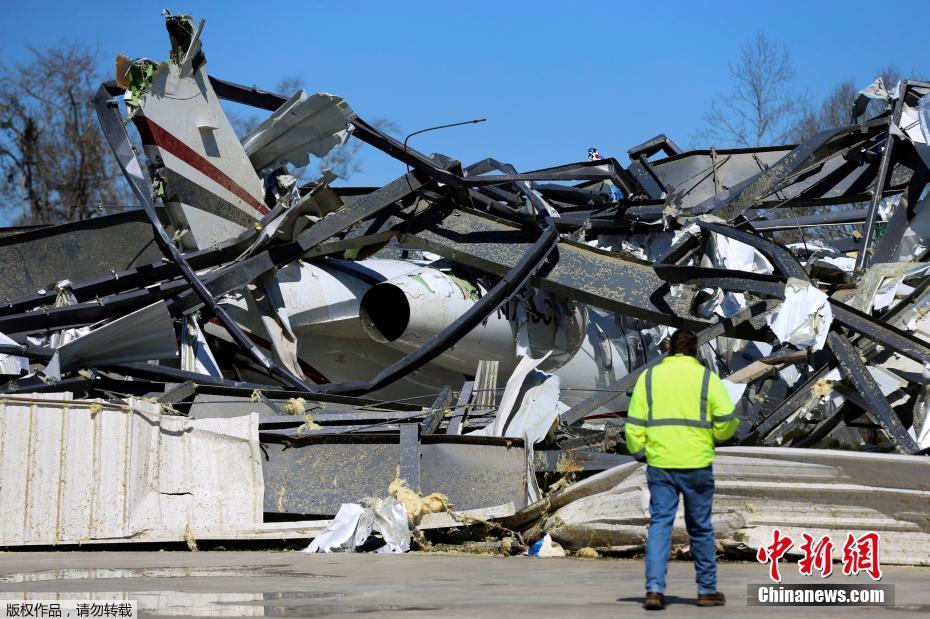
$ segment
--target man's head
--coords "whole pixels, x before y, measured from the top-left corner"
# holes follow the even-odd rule
[[[672,334],[669,343],[669,355],[678,355],[678,354],[691,356],[696,358],[698,345],[696,336],[692,331],[685,329],[679,329]]]

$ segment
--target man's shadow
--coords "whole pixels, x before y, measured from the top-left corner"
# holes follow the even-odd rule
[[[666,595],[665,598],[666,605],[680,604],[684,605],[697,606],[697,602],[696,598],[684,598],[673,595]],[[645,600],[645,596],[631,597],[622,597],[615,600],[618,602],[629,602],[636,603],[641,606]]]

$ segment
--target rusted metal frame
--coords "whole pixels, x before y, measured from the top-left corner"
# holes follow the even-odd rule
[[[753,221],[752,225],[755,230],[769,232],[801,228],[818,227],[828,225],[839,225],[862,224],[867,214],[867,209],[852,209],[852,210],[830,213],[797,216],[775,219],[766,219]]]
[[[930,344],[927,343],[892,325],[867,315],[834,299],[829,299],[835,321],[853,331],[920,363],[924,363],[930,356]],[[784,283],[767,281],[757,275],[753,277],[718,277],[719,270],[691,267],[694,277],[690,280],[692,285],[701,288],[705,287],[718,288],[738,292],[746,292],[784,299]],[[701,270],[708,272],[707,277],[700,274]]]
[[[441,390],[423,421],[420,424],[420,434],[432,434],[436,432],[447,410],[449,409],[454,397],[451,386],[445,385]]]
[[[469,409],[468,404],[475,386],[475,381],[466,381],[463,385],[458,397],[455,408],[453,410],[448,423],[446,434],[455,435],[461,434],[462,429],[467,419]]]
[[[702,229],[725,236],[746,244],[758,250],[766,256],[781,273],[787,277],[799,278],[805,281],[810,281],[808,273],[788,250],[779,245],[761,237],[742,230],[717,224],[698,222],[697,225]]]
[[[604,389],[593,394],[563,413],[560,418],[562,423],[570,425],[580,421],[586,416],[617,397],[623,392],[628,391],[634,387],[637,379],[643,371],[661,362],[662,357],[633,370]],[[739,326],[758,316],[766,314],[782,303],[774,299],[767,299],[756,302],[730,317],[721,319],[716,323],[700,331],[696,335],[699,346],[705,344],[722,335],[733,332]]]
[[[907,227],[914,215],[916,205],[930,177],[927,167],[921,162],[915,171],[901,200],[891,217],[884,233],[877,245],[870,261],[875,263],[890,262],[896,253]]]
[[[186,282],[177,280],[156,287],[146,288],[68,306],[43,308],[23,313],[0,317],[0,331],[8,335],[34,333],[85,326],[113,316],[121,316],[151,304],[168,298],[188,288]]]
[[[664,281],[658,277],[648,263],[620,256],[614,253],[563,239],[559,243],[557,252],[543,270],[531,279],[531,285],[566,298],[660,323],[699,329],[707,325],[707,321],[689,316],[688,300],[672,297]],[[405,213],[406,224],[397,228],[402,234],[400,240],[403,245],[433,252],[491,274],[498,275],[513,267],[529,250],[532,244],[532,237],[524,227],[479,212],[437,205],[414,216]]]
[[[852,144],[862,140],[861,132],[864,128],[871,129],[871,125],[859,125],[821,131],[800,144],[768,168],[727,191],[726,197],[715,195],[693,209],[696,212],[710,212],[727,221],[731,221],[775,190],[782,183],[800,170],[814,165],[848,148]]]
[[[415,423],[403,423],[399,427],[400,456],[398,465],[400,478],[406,481],[410,488],[419,491],[420,481],[420,425]]]
[[[762,422],[758,426],[753,436],[747,437],[746,442],[752,442],[757,438],[763,439],[785,421],[810,395],[810,391],[818,381],[825,377],[828,372],[835,366],[835,361],[831,360],[820,367],[806,380],[796,388],[792,394]],[[878,318],[878,321],[890,327],[901,313],[930,289],[930,279],[927,279],[910,295]],[[877,356],[879,347],[883,342],[862,337],[855,343],[868,363]]]
[[[822,379],[832,368],[832,364],[828,362],[819,367],[798,386],[791,393],[776,409],[757,425],[755,429],[740,440],[740,444],[754,444],[763,440],[802,406],[811,395],[811,391],[818,381]]]
[[[818,381],[825,377],[828,372],[835,366],[835,361],[831,360],[820,367],[806,380],[795,388],[794,392],[762,422],[758,426],[756,431],[753,435],[746,438],[745,442],[752,442],[756,439],[763,439],[785,421],[810,395],[810,391]],[[877,321],[892,328],[898,316],[930,290],[930,279],[927,279],[907,297],[879,317]],[[884,342],[862,337],[855,343],[868,363],[877,356],[880,346]]]
[[[845,336],[833,330],[828,336],[827,342],[836,358],[841,374],[854,385],[856,390],[867,402],[866,413],[878,423],[898,450],[903,453],[913,453],[919,450],[919,446],[909,435],[897,415],[883,395],[879,386],[868,370],[856,350]]]
[[[904,92],[895,105],[889,124],[889,128],[885,146],[877,174],[876,184],[864,226],[862,244],[856,258],[855,270],[861,272],[872,262],[869,251],[874,233],[874,229],[878,213],[878,208],[883,198],[884,188],[890,177],[892,156],[897,139],[891,129],[891,125],[898,125],[902,114],[904,98]],[[907,88],[907,82],[904,82],[905,93]]]

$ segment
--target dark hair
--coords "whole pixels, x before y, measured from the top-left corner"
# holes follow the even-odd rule
[[[674,355],[681,354],[697,357],[697,339],[695,333],[686,329],[679,329],[672,334],[669,343],[669,354]]]

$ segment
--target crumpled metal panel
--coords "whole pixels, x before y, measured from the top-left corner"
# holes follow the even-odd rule
[[[871,530],[881,534],[881,559],[884,564],[930,565],[930,521],[926,517],[930,496],[930,459],[923,457],[827,450],[759,447],[761,448],[720,448],[714,463],[715,497],[712,517],[717,538],[723,543],[752,549],[771,541],[772,526],[778,526],[784,534],[800,541],[802,531],[816,537],[830,533],[841,545],[849,532],[858,535]],[[638,547],[644,543],[649,519],[645,466],[632,462],[604,473],[617,483],[611,489],[577,499],[554,512],[546,522],[546,528],[559,543],[571,548],[590,546]],[[681,505],[673,530],[673,543],[688,543]]]
[[[345,435],[325,437],[301,447],[284,449],[280,444],[265,445],[269,459],[263,463],[266,512],[311,515],[334,515],[342,503],[358,501],[366,497],[382,497],[387,495],[388,485],[395,479],[401,459],[401,450],[397,435],[376,436]],[[440,492],[448,496],[456,511],[467,510],[513,502],[518,510],[526,505],[526,454],[520,440],[507,447],[503,439],[478,439],[458,436],[450,437],[437,435],[420,444],[420,489],[425,493]]]
[[[185,539],[239,537],[261,528],[263,487],[258,440],[258,414],[226,419],[195,420],[161,414],[160,405],[131,398],[124,404],[72,399],[70,392],[0,398],[0,546],[72,544],[107,541],[180,541]]]

